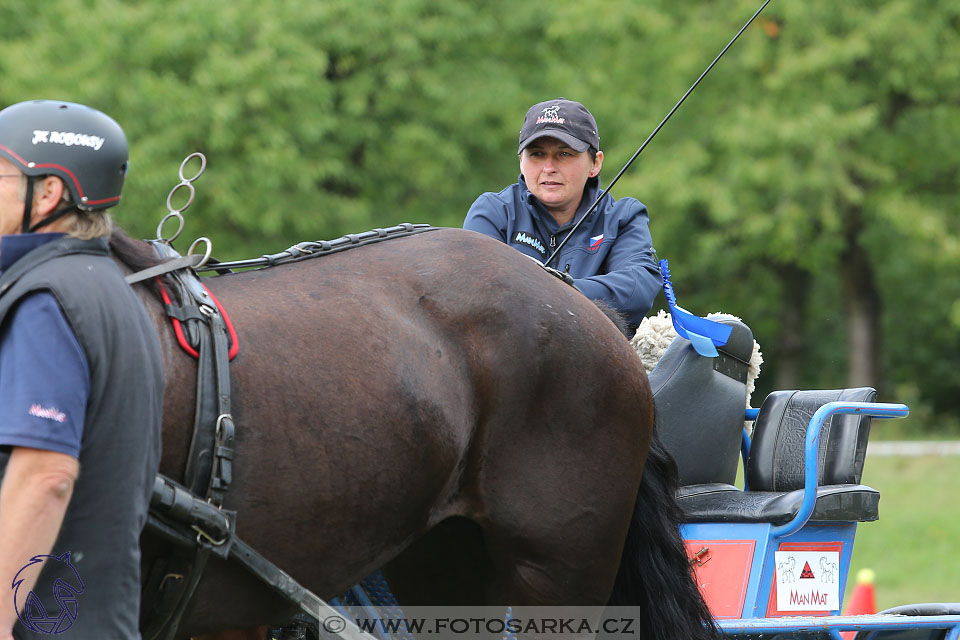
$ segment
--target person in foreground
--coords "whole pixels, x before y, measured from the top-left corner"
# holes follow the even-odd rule
[[[106,209],[119,202],[127,165],[127,143],[121,127],[105,114],[81,104],[50,101],[31,101],[12,105],[0,113],[0,479],[0,640],[50,637],[114,639],[139,638],[140,562],[139,537],[145,523],[153,482],[159,463],[163,381],[161,352],[155,330],[140,302],[109,255],[107,240],[113,227]]]
[[[527,111],[519,138],[520,175],[518,182],[497,193],[488,192],[480,195],[469,209],[463,227],[495,238],[542,262],[552,255],[556,247],[593,204],[600,192],[599,175],[604,161],[596,121],[581,103],[559,98],[536,104]],[[634,198],[615,199],[605,194],[594,212],[583,222],[550,266],[569,274],[578,288],[590,299],[603,301],[625,317],[631,335],[650,308],[662,285],[648,226],[648,214],[645,206]]]

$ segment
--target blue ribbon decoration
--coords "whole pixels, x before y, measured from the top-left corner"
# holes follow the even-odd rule
[[[733,327],[697,316],[678,306],[676,296],[671,282],[667,259],[663,259],[659,262],[663,283],[663,287],[670,311],[673,325],[678,335],[689,340],[698,354],[704,357],[718,357],[718,353],[716,347],[726,345]]]

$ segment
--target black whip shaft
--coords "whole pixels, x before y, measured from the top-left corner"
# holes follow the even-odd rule
[[[544,264],[548,267],[581,224],[596,208],[604,196],[609,193],[615,184],[672,116],[686,99],[726,52],[772,0],[766,0],[763,4],[743,26],[683,95],[670,111],[650,134],[628,161],[615,176],[606,189],[604,189],[586,212],[575,224]]]

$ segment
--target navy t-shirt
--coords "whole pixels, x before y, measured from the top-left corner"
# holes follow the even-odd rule
[[[36,292],[23,298],[7,318],[0,330],[0,447],[19,446],[60,452],[78,458],[90,385],[90,375],[88,363],[73,331],[53,295],[47,292]],[[4,236],[0,241],[0,273],[31,250],[64,234],[53,233]]]

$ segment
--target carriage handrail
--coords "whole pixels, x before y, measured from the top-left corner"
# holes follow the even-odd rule
[[[725,635],[747,635],[796,633],[828,631],[833,635],[841,631],[867,631],[921,629],[932,630],[940,629],[947,630],[946,640],[956,640],[960,635],[960,615],[911,616],[887,614],[874,614],[857,616],[830,616],[826,617],[802,616],[783,618],[766,618],[719,620],[718,624]]]
[[[908,416],[909,410],[906,404],[855,402],[844,402],[836,401],[824,404],[815,412],[808,425],[805,438],[804,473],[804,493],[800,508],[792,520],[782,525],[772,527],[771,535],[775,537],[785,537],[797,532],[806,524],[813,512],[816,502],[818,483],[818,447],[821,430],[827,419],[836,414],[854,414],[865,415],[877,418],[900,418]]]

